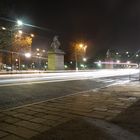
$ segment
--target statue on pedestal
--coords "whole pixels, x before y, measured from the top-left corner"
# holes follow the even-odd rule
[[[105,68],[110,69],[114,68],[113,67],[112,60],[113,62],[110,50],[108,49],[106,53],[106,56],[105,61],[109,64],[105,64]]]
[[[50,49],[48,52],[48,69],[51,70],[64,70],[64,55],[65,53],[59,48],[61,44],[60,43],[58,39],[58,36],[54,36],[53,40],[51,44]]]
[[[51,44],[51,48],[54,50],[58,50],[61,44],[60,43],[58,39],[58,36],[54,36],[53,41]]]

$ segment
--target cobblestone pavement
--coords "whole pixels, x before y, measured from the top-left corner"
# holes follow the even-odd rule
[[[62,140],[66,139],[70,140],[74,139],[78,140],[77,134],[79,136],[79,140],[85,139],[89,140],[94,138],[96,135],[96,139],[105,140],[117,139],[121,140],[130,139],[140,139],[140,119],[139,121],[140,113],[140,85],[137,81],[136,83],[130,83],[123,85],[114,86],[102,89],[98,91],[94,90],[85,93],[77,94],[44,102],[37,103],[8,110],[2,111],[0,113],[0,140],[26,140],[30,139],[35,140],[43,139],[58,140],[56,139]],[[117,137],[117,133],[125,132],[121,135]],[[92,122],[95,125],[91,126]],[[61,133],[56,133],[61,130]],[[83,136],[84,132],[87,134]],[[76,129],[77,126],[80,129]],[[74,131],[75,133],[71,132]],[[74,136],[75,138],[71,137]]]

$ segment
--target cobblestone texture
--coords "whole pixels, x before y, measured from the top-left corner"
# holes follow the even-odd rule
[[[68,121],[82,117],[86,117],[100,119],[107,121],[116,122],[118,121],[117,117],[127,109],[129,108],[139,100],[140,96],[138,93],[140,90],[140,86],[135,84],[136,88],[133,88],[134,85],[132,86],[127,85],[129,86],[115,86],[103,89],[99,91],[94,91],[82,94],[79,94],[61,98],[46,102],[44,102],[40,103],[13,109],[6,111],[2,111],[0,114],[0,140],[20,140],[25,139],[23,140],[29,139],[44,132],[48,131],[55,127]],[[139,106],[137,106],[137,110],[139,110]],[[133,108],[132,111],[133,113]]]

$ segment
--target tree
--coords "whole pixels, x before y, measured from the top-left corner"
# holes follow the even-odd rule
[[[0,33],[0,51],[1,55],[0,56],[3,63],[8,64],[12,63],[12,60],[10,59],[14,59],[18,55],[21,53],[29,52],[31,51],[32,37],[26,34],[22,34],[17,31],[19,30],[11,30],[10,28],[6,28],[2,30],[1,28]],[[12,57],[14,58],[11,58],[11,54],[13,51],[13,55]]]
[[[16,52],[22,52],[22,53],[31,51],[32,38],[29,36],[24,36],[20,35],[22,36],[15,36],[15,38],[13,44],[13,48],[12,49]]]

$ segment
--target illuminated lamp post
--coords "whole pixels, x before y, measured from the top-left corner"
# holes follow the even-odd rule
[[[78,67],[78,56],[77,55],[79,54],[77,54],[79,50],[83,50],[85,54],[87,46],[88,45],[86,45],[82,43],[81,43],[75,46],[75,67],[77,72],[79,68]]]

